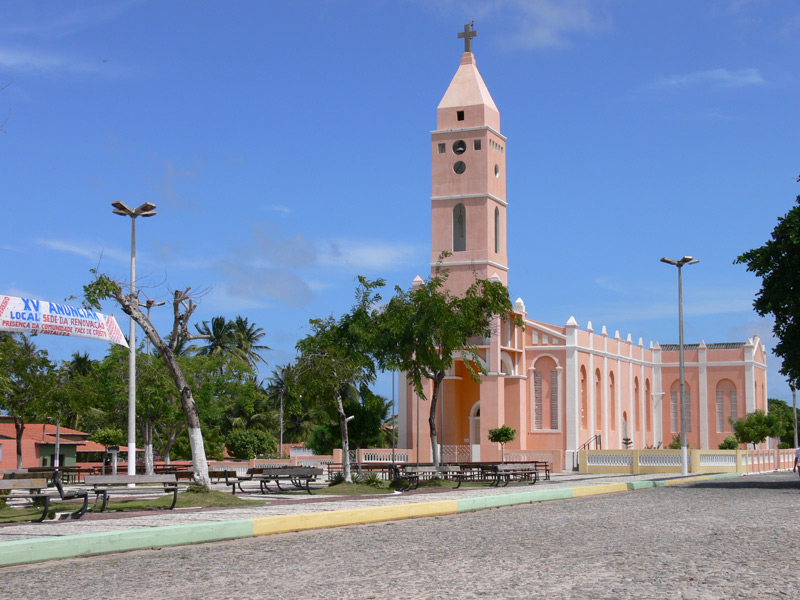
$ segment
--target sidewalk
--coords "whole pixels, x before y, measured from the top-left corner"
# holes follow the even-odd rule
[[[510,505],[620,492],[735,475],[729,474],[682,477],[678,475],[583,475],[571,472],[552,475],[551,481],[541,481],[534,486],[520,485],[503,488],[473,487],[454,490],[426,489],[403,493],[349,497],[316,495],[312,497],[295,495],[247,496],[264,500],[263,506],[219,509],[177,509],[170,511],[145,511],[134,513],[87,513],[82,519],[0,525],[0,566],[104,553],[249,537],[294,531],[465,512]],[[227,491],[225,484],[214,488]]]

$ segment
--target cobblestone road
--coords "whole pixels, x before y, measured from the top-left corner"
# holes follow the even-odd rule
[[[109,599],[131,598],[617,598],[800,598],[800,483],[795,473],[785,472],[569,500],[549,502],[449,516],[112,555],[0,569],[0,596],[7,598],[78,596]]]

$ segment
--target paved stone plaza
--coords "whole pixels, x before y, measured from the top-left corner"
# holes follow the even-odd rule
[[[800,598],[800,482],[797,475],[786,471],[567,500],[547,502],[441,517],[410,520],[59,561],[0,569],[3,597],[14,598],[59,595],[58,588],[65,585],[71,595],[114,598],[470,598]]]

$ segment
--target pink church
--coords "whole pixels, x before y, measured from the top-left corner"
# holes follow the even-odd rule
[[[517,430],[516,439],[504,448],[507,459],[543,458],[571,465],[577,450],[664,447],[680,432],[678,346],[653,343],[646,349],[640,337],[637,342],[606,330],[595,331],[590,321],[583,330],[572,316],[562,325],[546,324],[529,317],[522,298],[515,301],[514,313],[525,321],[524,329],[514,325],[513,319],[499,320],[491,338],[479,341],[480,356],[488,373],[479,384],[472,381],[462,360],[457,360],[444,381],[439,430],[443,461],[501,461],[499,445],[488,441],[488,430],[507,425]],[[457,71],[437,108],[437,128],[432,132],[431,259],[432,270],[444,250],[453,253],[443,261],[450,274],[447,287],[460,294],[478,277],[498,279],[508,286],[506,170],[506,137],[501,133],[499,112],[479,72],[469,45],[469,26],[465,28],[466,48]],[[715,449],[731,431],[729,417],[738,418],[757,409],[767,410],[766,351],[757,335],[745,342],[685,344],[685,367],[690,426],[687,437],[690,449]],[[431,460],[431,442],[427,421],[429,402],[419,400],[408,385],[400,385],[399,446],[417,450],[421,461]]]

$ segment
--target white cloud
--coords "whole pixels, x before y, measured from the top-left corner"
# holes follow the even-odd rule
[[[585,0],[567,0],[559,2],[548,0],[540,0],[533,2],[526,0],[516,0],[513,4],[518,14],[513,20],[516,30],[511,32],[506,38],[506,42],[515,47],[529,48],[560,47],[571,46],[570,35],[601,31],[609,28],[610,22],[607,17],[600,17],[592,13],[593,6]]]
[[[411,261],[418,255],[413,246],[406,244],[394,244],[382,242],[343,240],[330,241],[327,251],[320,253],[319,261],[322,266],[377,270],[383,270],[393,268]]]
[[[46,10],[36,10],[32,12],[32,17],[27,22],[23,19],[7,21],[0,26],[0,32],[6,37],[17,36],[50,38],[71,35],[110,22],[119,18],[132,7],[142,3],[142,0],[129,0],[110,2],[103,0],[76,8],[68,3],[63,3],[52,6]],[[62,6],[72,10],[59,11]]]
[[[85,244],[79,244],[67,241],[53,239],[37,238],[36,243],[42,246],[58,251],[81,256],[95,260],[99,260],[106,256],[117,261],[125,262],[130,260],[130,255],[114,250],[110,250],[98,245],[88,246]]]
[[[75,73],[96,73],[102,68],[103,63],[99,61],[95,64],[91,64],[85,61],[65,56],[55,55],[40,51],[0,48],[0,66],[12,71],[50,73],[66,72]]]
[[[727,88],[761,85],[766,83],[758,70],[753,68],[734,70],[720,68],[687,74],[665,77],[652,84],[657,88],[676,88],[692,86],[708,85]]]

